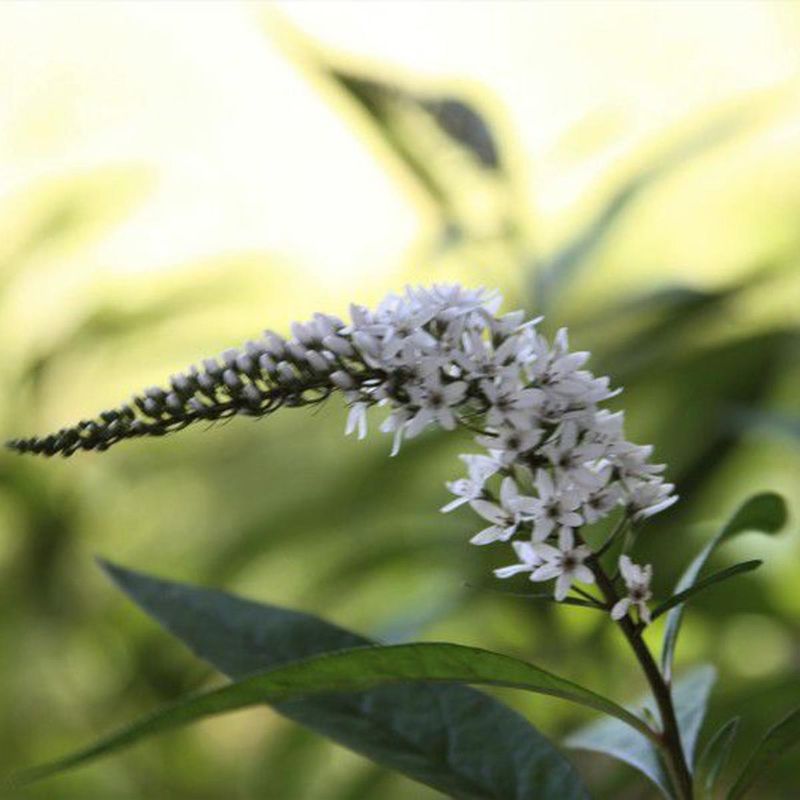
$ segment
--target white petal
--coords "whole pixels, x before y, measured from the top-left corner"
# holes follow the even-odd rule
[[[556,565],[550,563],[546,563],[536,568],[532,573],[530,579],[532,581],[546,581],[556,577],[562,574],[561,568]]]
[[[583,523],[583,518],[578,514],[574,512],[564,512],[559,516],[559,520],[563,526],[575,528],[580,527]]]
[[[568,527],[561,527],[558,534],[558,542],[560,550],[571,550],[574,545],[574,537],[572,529]]]
[[[538,557],[551,561],[556,561],[561,558],[562,553],[559,549],[550,545],[543,543],[538,543],[531,546]]]
[[[551,476],[547,471],[541,469],[537,471],[535,484],[540,496],[544,500],[548,499],[555,493],[554,485]]]
[[[455,499],[448,503],[440,509],[440,513],[448,513],[453,510],[468,502],[470,498],[461,496]]]
[[[497,578],[504,579],[523,572],[530,571],[530,566],[525,564],[518,564],[500,568],[494,570],[494,574]]]
[[[515,479],[508,475],[501,483],[500,494],[501,503],[504,508],[509,509],[512,507],[514,501],[518,495],[518,488]]]
[[[494,525],[486,528],[476,534],[469,540],[471,544],[478,545],[485,545],[499,540],[503,533],[503,529],[498,526]]]
[[[462,401],[466,393],[468,387],[466,383],[462,381],[458,381],[448,385],[444,389],[444,395],[448,405],[454,405]]]
[[[485,500],[477,499],[470,502],[471,507],[483,518],[497,525],[504,524],[507,518],[505,512],[498,505]]]
[[[541,563],[541,560],[534,550],[530,542],[518,541],[512,542],[512,546],[521,562],[530,565],[537,565]]]
[[[562,573],[558,578],[556,582],[554,595],[556,600],[560,601],[564,599],[569,591],[572,581],[572,577],[567,573]]]
[[[579,581],[591,584],[595,582],[595,577],[591,570],[586,565],[580,565],[573,570],[574,578]]]
[[[611,610],[612,619],[618,620],[625,616],[631,603],[630,598],[623,598],[616,603]]]
[[[622,554],[619,559],[619,568],[621,574],[627,585],[634,580],[634,577],[632,569],[633,563],[628,555]]]

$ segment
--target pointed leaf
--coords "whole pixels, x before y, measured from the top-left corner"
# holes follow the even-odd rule
[[[774,764],[800,742],[800,706],[768,731],[764,738],[751,756],[743,771],[727,795],[727,800],[737,800],[747,794],[769,771]]]
[[[528,800],[552,798],[583,800],[589,796],[575,770],[562,754],[519,714],[483,692],[461,685],[410,684],[380,687],[367,692],[319,696],[275,704],[277,712],[385,766],[457,798],[504,800]],[[146,612],[199,656],[232,678],[240,678],[265,669],[285,665],[323,653],[373,644],[368,639],[308,614],[245,600],[227,593],[158,579],[105,563],[106,570],[118,586]]]
[[[723,725],[709,741],[700,757],[698,764],[695,785],[698,795],[698,800],[712,800],[716,783],[727,762],[739,725],[739,718],[733,718]]]
[[[675,594],[661,604],[652,612],[651,619],[655,619],[675,607],[684,603],[694,595],[715,584],[726,580],[739,574],[753,571],[764,563],[760,560],[753,560],[737,564],[719,571],[698,582],[681,592]]]
[[[676,595],[687,590],[695,584],[699,574],[713,552],[721,543],[745,531],[757,531],[770,534],[779,531],[785,524],[787,515],[785,502],[781,496],[774,493],[763,493],[754,496],[745,501],[721,530],[701,551],[690,564],[681,577],[672,593]],[[679,605],[669,612],[664,633],[661,661],[665,677],[669,682],[679,632],[683,614],[683,606]]]
[[[324,654],[247,677],[218,689],[188,697],[163,710],[157,711],[79,752],[30,770],[19,781],[25,783],[54,774],[114,752],[153,735],[184,726],[192,722],[258,704],[294,701],[318,694],[354,691],[407,682],[468,683],[514,688],[562,698],[614,715],[649,736],[657,739],[644,722],[611,701],[580,686],[534,666],[510,657],[477,648],[445,643],[418,643],[392,646],[366,646]]]
[[[662,765],[656,748],[650,741],[616,719],[605,719],[592,723],[570,735],[564,742],[569,747],[604,753],[631,765],[652,780],[667,797],[672,797],[669,779]],[[711,666],[702,666],[693,670],[676,683],[673,689],[673,700],[687,762],[692,765],[695,746],[705,713],[709,695],[717,675]],[[631,709],[647,709],[651,715],[659,716],[651,695],[647,695],[634,704]]]

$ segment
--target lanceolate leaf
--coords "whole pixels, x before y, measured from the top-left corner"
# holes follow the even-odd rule
[[[677,593],[661,604],[653,611],[651,616],[653,620],[675,607],[682,604],[692,596],[715,584],[726,580],[736,575],[753,571],[763,564],[762,560],[753,560],[737,564],[719,571],[699,581],[685,590]]]
[[[727,800],[737,800],[747,794],[769,771],[774,764],[800,742],[800,706],[768,731],[764,738],[750,758],[743,771],[727,795]]]
[[[575,770],[563,755],[519,714],[483,692],[461,685],[414,684],[384,686],[364,692],[317,696],[274,704],[279,713],[383,765],[431,786],[452,797],[473,800],[526,800],[558,798],[584,800],[589,796]],[[311,615],[242,599],[227,593],[158,579],[105,563],[105,569],[120,588],[145,611],[200,657],[234,679],[266,669],[282,666],[323,653],[373,644],[369,640]]]
[[[657,750],[649,740],[616,719],[603,719],[589,725],[572,734],[564,742],[569,747],[604,753],[631,765],[652,780],[661,790],[666,797],[672,797],[669,779],[661,763]],[[697,738],[704,718],[709,695],[717,675],[712,666],[702,666],[693,670],[676,683],[673,689],[673,699],[685,754],[691,768]],[[658,719],[658,713],[652,697],[648,695],[632,705],[632,709],[646,709]]]
[[[739,717],[730,720],[721,727],[709,741],[699,759],[695,784],[699,800],[712,800],[716,783],[727,762],[739,725]]]
[[[164,710],[158,711],[78,752],[30,771],[21,778],[23,783],[53,774],[114,752],[152,735],[187,725],[194,721],[259,704],[292,701],[323,693],[355,691],[406,682],[473,683],[520,689],[562,698],[612,714],[648,735],[654,736],[643,722],[611,701],[566,680],[519,660],[476,648],[444,643],[419,643],[393,646],[366,646],[326,654],[247,677],[215,690],[189,697]]]
[[[672,594],[677,595],[691,588],[696,582],[701,571],[716,548],[725,541],[745,531],[757,531],[770,534],[779,531],[786,523],[786,506],[782,497],[774,493],[762,493],[746,500],[721,530],[701,551],[691,563],[679,580]],[[665,678],[670,680],[674,655],[683,614],[683,605],[678,605],[669,612],[665,629],[661,661]]]

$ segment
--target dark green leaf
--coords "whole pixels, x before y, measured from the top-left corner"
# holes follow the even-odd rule
[[[747,794],[761,779],[767,775],[774,764],[800,742],[800,708],[797,708],[781,721],[769,730],[757,748],[751,756],[744,769],[727,795],[728,800],[737,800]]]
[[[781,496],[774,493],[763,493],[753,496],[744,502],[716,536],[701,550],[682,575],[675,588],[674,595],[684,592],[695,584],[699,574],[713,552],[723,542],[745,531],[757,531],[765,533],[775,533],[785,525],[787,515],[785,502]],[[669,611],[665,629],[661,661],[665,678],[670,679],[674,655],[683,614],[683,606],[679,605]]]
[[[215,690],[189,697],[163,710],[158,711],[102,739],[86,749],[28,771],[19,780],[24,783],[43,778],[112,753],[153,735],[184,726],[195,721],[259,704],[290,702],[318,694],[355,691],[408,682],[480,684],[519,689],[569,700],[614,716],[656,740],[655,736],[644,722],[613,702],[578,685],[519,660],[481,649],[446,643],[416,643],[391,646],[366,646],[329,653],[247,677]],[[484,747],[489,734],[483,730],[474,732]]]
[[[473,107],[461,99],[452,97],[443,97],[428,99],[420,98],[420,105],[430,113],[442,131],[474,156],[482,166],[488,169],[497,169],[500,164],[498,149],[490,127],[482,115]]]
[[[721,727],[709,741],[699,759],[698,764],[695,785],[698,795],[698,800],[713,800],[715,785],[728,759],[739,725],[739,717],[730,720]]]
[[[681,604],[694,595],[715,584],[726,580],[736,575],[753,571],[764,563],[760,560],[753,560],[737,564],[719,571],[699,581],[685,590],[675,594],[661,604],[653,611],[651,616],[653,620],[675,607]]]
[[[522,800],[563,796],[567,800],[583,799],[588,795],[572,765],[524,718],[490,696],[464,685],[414,685],[383,686],[363,693],[320,696],[275,705],[281,714],[379,763],[428,784],[453,797]],[[108,564],[104,566],[113,579],[140,607],[197,654],[233,679],[328,652],[373,644],[369,640],[310,615],[241,599],[227,593],[165,581]]]
[[[659,758],[658,751],[649,740],[616,719],[604,719],[593,723],[570,735],[564,742],[567,746],[606,754],[631,765],[652,780],[667,797],[671,797],[670,782]],[[714,667],[702,666],[693,670],[676,683],[673,689],[673,700],[680,729],[682,742],[689,766],[693,763],[693,755],[697,739],[704,716],[709,695],[716,677]],[[648,713],[658,718],[658,713],[652,697],[648,695],[631,706],[631,710],[646,709]]]

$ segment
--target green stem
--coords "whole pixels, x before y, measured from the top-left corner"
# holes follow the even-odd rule
[[[680,733],[669,687],[641,635],[641,629],[626,614],[617,623],[633,651],[647,679],[659,710],[663,729],[659,736],[664,757],[678,800],[693,800],[692,778],[685,757],[680,737]],[[599,588],[610,608],[620,599],[613,583],[595,556],[586,562],[593,571]]]

